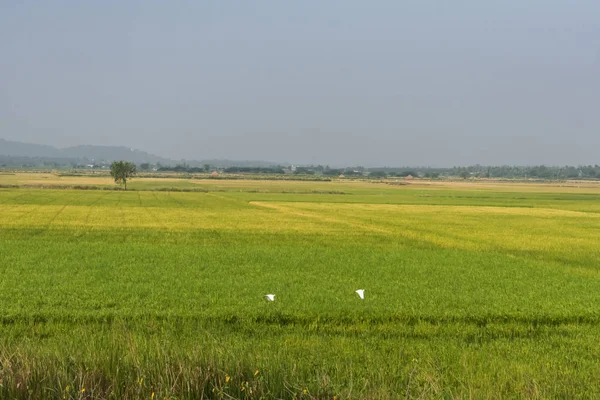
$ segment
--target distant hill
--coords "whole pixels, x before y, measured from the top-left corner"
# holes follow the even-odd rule
[[[165,164],[171,164],[175,161],[148,153],[143,151],[122,146],[107,146],[85,145],[77,146],[60,149],[62,156],[66,158],[73,158],[111,162],[117,160],[125,160],[137,163],[147,163],[154,164],[158,163]]]
[[[0,139],[0,155],[18,157],[43,157],[56,158],[61,157],[60,150],[54,147],[45,145],[34,144],[17,142]]]
[[[149,163],[154,164],[159,163],[167,165],[175,162],[166,158],[150,154],[146,152],[121,146],[101,146],[89,145],[69,147],[60,149],[52,146],[18,142],[0,139],[0,156],[17,157],[23,158],[50,159],[54,161],[58,159],[67,160],[74,162],[97,163],[109,163],[115,160],[125,160],[137,163]]]
[[[64,148],[57,148],[52,146],[18,142],[0,139],[0,164],[13,165],[19,165],[42,166],[54,164],[62,165],[77,164],[108,164],[116,160],[126,160],[138,164],[145,163],[172,166],[183,163],[183,160],[174,160],[151,154],[141,150],[120,146],[109,146],[83,145]],[[233,166],[269,167],[278,164],[273,162],[256,161],[213,160],[184,160],[187,165],[199,167],[209,163],[213,167],[223,168]]]

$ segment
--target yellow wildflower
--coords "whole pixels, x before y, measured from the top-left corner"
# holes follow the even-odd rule
[[[230,380],[230,376],[226,376],[225,378],[225,382],[228,383]]]
[[[85,392],[85,388],[82,388],[81,391],[83,394]]]
[[[255,378],[259,373],[259,370],[256,370],[254,373]]]

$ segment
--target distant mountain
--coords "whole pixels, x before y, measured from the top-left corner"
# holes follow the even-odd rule
[[[277,165],[276,163],[261,161],[206,160],[174,160],[151,154],[143,151],[122,146],[109,146],[83,145],[64,148],[58,148],[51,146],[11,141],[0,139],[0,157],[5,164],[25,164],[40,165],[50,163],[67,164],[107,164],[116,160],[126,160],[139,164],[143,163],[158,164],[169,166],[186,163],[188,165],[202,167],[205,163],[217,168],[234,166],[267,167]],[[29,159],[28,163],[23,161]]]
[[[154,164],[159,163],[167,165],[174,163],[173,160],[150,154],[146,152],[121,146],[99,146],[91,145],[77,146],[60,149],[52,146],[9,141],[0,138],[0,156],[55,159],[63,159],[75,161],[84,161],[87,163],[94,162],[98,163],[102,162],[107,163],[117,160],[125,160],[137,163],[149,163]]]
[[[159,163],[167,165],[171,164],[175,161],[169,159],[154,155],[143,151],[122,146],[107,146],[85,145],[77,146],[60,149],[62,157],[71,158],[84,159],[97,162],[102,161],[111,162],[117,160],[125,160],[137,163],[147,163],[154,164]]]
[[[54,147],[45,145],[34,144],[17,142],[0,139],[0,155],[18,157],[42,157],[57,158],[61,157],[60,150]]]

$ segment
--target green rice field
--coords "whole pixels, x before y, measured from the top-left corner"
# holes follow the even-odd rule
[[[600,187],[594,186],[483,184],[393,184],[366,182],[301,182],[178,180],[179,187],[202,188],[202,192],[154,190],[170,182],[131,180],[131,191],[0,188],[0,398],[5,399],[245,399],[414,399],[599,398],[600,390]],[[19,176],[0,176],[0,181],[17,182]],[[264,301],[267,293],[277,294],[274,302]],[[355,294],[356,289],[365,289],[364,301]]]

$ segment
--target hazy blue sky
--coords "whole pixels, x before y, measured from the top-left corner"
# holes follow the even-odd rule
[[[535,164],[600,163],[600,1],[555,0],[325,1],[34,1],[1,0],[0,5],[0,138],[64,146],[80,144],[125,145],[176,159],[230,158],[329,164],[394,165]]]

